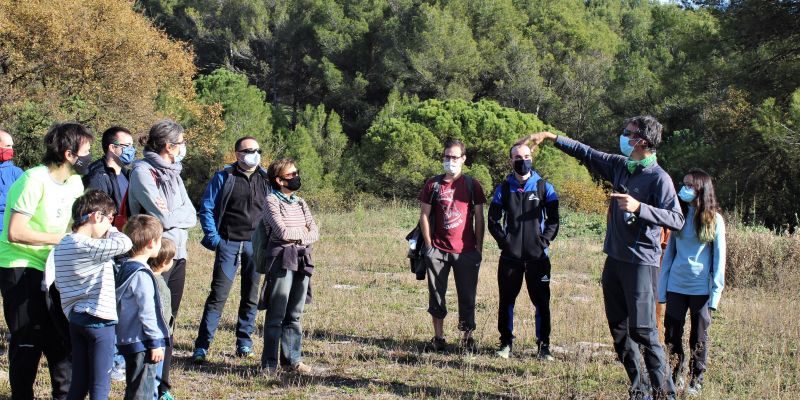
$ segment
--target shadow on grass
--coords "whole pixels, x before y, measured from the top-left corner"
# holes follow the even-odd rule
[[[443,353],[428,353],[443,355],[445,359],[423,356],[426,352],[427,341],[411,340],[399,340],[391,338],[373,338],[334,333],[323,330],[316,330],[305,335],[315,340],[337,342],[351,342],[369,346],[375,346],[388,352],[401,352],[374,356],[370,354],[362,353],[357,354],[364,362],[376,358],[383,358],[399,364],[413,366],[426,364],[434,365],[438,368],[448,368],[457,370],[474,369],[503,374],[523,375],[527,370],[518,364],[506,366],[486,365],[485,363],[465,362],[466,361],[456,346],[448,343],[448,350]],[[480,349],[476,356],[487,356],[494,357],[493,350]]]
[[[372,391],[376,388],[403,397],[430,397],[437,398],[445,395],[462,399],[476,399],[499,400],[511,399],[514,397],[485,392],[445,388],[430,386],[424,386],[410,385],[404,382],[394,381],[389,382],[380,380],[365,378],[356,378],[348,377],[332,374],[333,375],[302,377],[282,375],[281,379],[284,384],[289,384],[294,385],[299,384],[303,386],[320,385],[331,387],[355,389],[366,388]]]

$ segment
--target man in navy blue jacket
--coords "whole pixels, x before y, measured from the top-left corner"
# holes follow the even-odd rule
[[[237,269],[241,265],[241,293],[236,330],[236,356],[251,357],[253,353],[251,335],[254,331],[257,311],[259,276],[252,258],[253,252],[251,237],[265,209],[266,196],[270,189],[266,170],[260,166],[261,150],[256,139],[252,137],[242,137],[235,142],[236,162],[215,173],[205,190],[198,213],[204,234],[201,244],[216,253],[210,293],[206,301],[196,341],[193,358],[196,363],[205,362],[210,345],[213,340],[223,309],[228,297]]]
[[[552,185],[544,180],[532,167],[531,149],[525,144],[513,146],[510,150],[510,164],[514,170],[496,189],[488,212],[489,230],[501,249],[498,268],[498,280],[500,301],[498,313],[498,328],[500,335],[500,348],[496,354],[503,358],[509,358],[512,349],[513,333],[513,320],[515,301],[521,289],[523,278],[526,283],[529,296],[536,309],[535,320],[539,359],[554,360],[548,349],[551,329],[550,306],[550,286],[551,266],[547,248],[557,235],[559,224],[559,213],[558,198]]]
[[[123,127],[114,126],[103,132],[101,142],[104,153],[103,157],[89,165],[89,172],[82,178],[84,185],[87,189],[97,189],[106,193],[114,200],[117,211],[121,210],[121,204],[129,185],[130,164],[134,161],[136,150],[130,130]]]
[[[653,287],[662,251],[660,241],[662,228],[678,231],[685,223],[671,178],[657,163],[655,150],[661,141],[662,126],[653,116],[638,116],[625,121],[623,132],[619,139],[620,150],[624,156],[603,153],[579,142],[547,132],[538,132],[522,139],[517,143],[531,142],[536,146],[546,139],[553,140],[557,148],[581,161],[594,173],[611,182],[617,193],[611,194],[608,223],[604,246],[607,257],[601,278],[607,319],[617,355],[625,368],[631,382],[630,396],[633,400],[647,397],[646,381],[641,375],[639,346],[643,348],[645,361],[654,397],[672,399],[675,395],[675,389],[663,348],[660,343],[655,318],[655,297]]]

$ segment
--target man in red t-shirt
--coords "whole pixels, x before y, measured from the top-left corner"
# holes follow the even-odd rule
[[[446,347],[443,331],[443,321],[447,313],[445,297],[450,269],[453,269],[458,299],[459,328],[463,333],[461,348],[466,351],[477,352],[477,347],[471,333],[475,328],[475,302],[480,264],[482,259],[483,240],[485,231],[483,209],[486,199],[480,183],[473,178],[462,174],[461,169],[466,158],[464,145],[460,140],[446,140],[443,161],[445,174],[428,179],[419,196],[421,207],[420,224],[424,239],[429,293],[429,306],[428,311],[431,315],[435,334],[427,348],[433,351],[444,351]],[[433,190],[438,183],[438,191]],[[430,221],[431,213],[434,218]]]

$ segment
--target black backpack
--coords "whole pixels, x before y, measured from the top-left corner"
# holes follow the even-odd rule
[[[409,244],[409,248],[407,256],[409,259],[411,272],[416,274],[416,280],[424,280],[426,275],[426,268],[424,262],[425,247],[420,224],[418,223],[413,230],[406,235],[405,239]],[[437,175],[433,184],[433,189],[431,194],[430,203],[432,207],[429,216],[429,224],[431,232],[435,232],[435,206],[434,202],[438,200],[440,187],[445,175]],[[470,195],[469,211],[469,215],[474,214],[474,195],[473,191],[474,185],[472,176],[464,175],[468,191]]]

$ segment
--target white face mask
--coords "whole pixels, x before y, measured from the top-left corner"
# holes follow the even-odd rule
[[[453,175],[456,175],[460,173],[462,166],[460,162],[453,162],[448,160],[443,162],[443,167],[445,171],[446,172]]]
[[[249,168],[253,168],[259,165],[261,160],[261,155],[257,153],[254,153],[250,154],[246,154],[242,157],[242,161],[244,165],[245,165]]]
[[[177,163],[181,162],[185,157],[187,152],[187,149],[185,144],[181,144],[183,145],[179,145],[179,151],[178,155],[174,156],[174,162]]]

